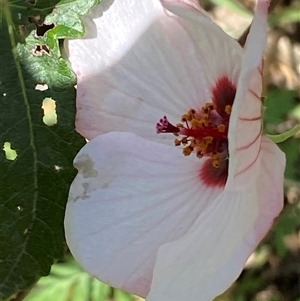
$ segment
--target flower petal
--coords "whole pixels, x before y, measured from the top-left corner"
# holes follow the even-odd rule
[[[185,7],[189,6],[190,10],[191,8],[199,12],[208,18],[210,18],[210,16],[206,11],[202,9],[198,0],[160,0],[163,6],[167,9],[171,11],[175,8],[175,11],[178,7],[180,10],[180,7]]]
[[[228,136],[229,138],[229,152],[230,156],[229,175],[227,185],[233,185],[233,182],[241,187],[249,185],[249,179],[254,179],[253,175],[257,174],[257,170],[260,168],[258,164],[258,157],[260,149],[262,129],[262,103],[261,99],[262,89],[262,61],[267,39],[267,14],[269,3],[267,0],[259,0],[257,5],[255,14],[246,43],[241,72],[239,77],[234,105],[232,109]]]
[[[75,160],[75,165],[78,173],[71,187],[66,211],[65,222],[66,239],[69,247],[76,260],[91,274],[103,281],[112,285],[145,297],[149,293],[157,250],[162,244],[176,240],[186,233],[201,213],[209,206],[211,201],[221,193],[222,189],[208,188],[201,182],[199,171],[206,160],[200,160],[194,157],[184,157],[179,149],[148,141],[133,134],[116,132],[112,132],[95,138],[91,141],[80,151]]]
[[[175,124],[179,122],[182,114],[186,113],[190,108],[200,109],[205,103],[211,100],[211,90],[217,79],[223,76],[227,76],[236,84],[240,70],[242,50],[236,41],[229,37],[196,6],[196,1],[163,1],[165,9],[158,0],[139,1],[131,0],[115,0],[109,9],[103,13],[105,1],[94,9],[86,23],[87,39],[69,40],[68,45],[71,64],[78,77],[77,106],[77,130],[84,136],[90,139],[100,134],[111,131],[122,131],[133,132],[148,139],[170,144],[171,135],[156,135],[155,126],[161,116],[167,115],[170,122]],[[96,31],[91,26],[96,26],[97,37],[90,38],[88,33]]]
[[[261,168],[253,183],[246,190],[226,190],[209,204],[201,213],[191,229],[182,237],[176,241],[165,244],[159,250],[155,266],[153,280],[150,293],[146,301],[157,301],[162,300],[162,295],[164,301],[188,300],[209,301],[227,289],[240,273],[248,257],[270,228],[274,219],[282,209],[283,203],[283,175],[285,164],[285,159],[283,154],[274,143],[264,137],[262,141],[262,148],[259,160]]]

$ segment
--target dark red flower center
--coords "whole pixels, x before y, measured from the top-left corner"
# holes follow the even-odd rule
[[[157,133],[173,133],[176,137],[174,141],[175,146],[181,146],[184,155],[188,156],[193,153],[199,158],[207,157],[210,159],[203,165],[199,175],[207,186],[216,186],[223,187],[227,181],[229,156],[228,151],[228,131],[231,109],[234,99],[236,91],[235,87],[228,77],[224,76],[218,80],[212,90],[212,97],[211,102],[206,103],[202,108],[198,109],[191,108],[187,113],[182,115],[181,122],[175,125],[170,123],[166,116],[159,120],[156,126]]]

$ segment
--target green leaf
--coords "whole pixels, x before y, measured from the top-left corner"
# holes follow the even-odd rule
[[[63,229],[64,210],[68,194],[69,186],[76,172],[72,164],[73,158],[86,141],[74,131],[75,107],[75,77],[60,53],[60,45],[57,39],[65,36],[76,37],[84,33],[80,19],[80,15],[87,12],[97,1],[74,0],[61,2],[44,0],[1,0],[0,55],[0,129],[0,143],[2,150],[0,154],[0,214],[1,218],[0,233],[0,300],[8,299],[15,294],[30,287],[43,275],[48,275],[52,263],[63,257],[66,248]],[[72,24],[77,24],[76,31],[65,30],[66,27],[72,28]],[[51,24],[43,23],[51,12]],[[42,92],[37,84],[48,84],[41,87],[46,89]],[[62,8],[70,13],[64,17]]]
[[[277,134],[276,127],[281,122],[286,118],[288,114],[295,106],[295,100],[297,96],[297,92],[293,90],[281,89],[276,88],[269,91],[267,95],[265,105],[266,105],[266,109],[264,117],[265,124],[266,130],[269,134]]]
[[[70,37],[81,37],[84,33],[84,28],[80,16],[86,15],[90,10],[90,8],[94,6],[100,2],[100,0],[62,0],[56,7],[52,14],[48,15],[44,22],[48,24],[54,23],[58,24],[47,33],[47,38],[49,42],[54,39]]]
[[[12,19],[12,23],[21,26],[23,30],[26,28],[25,32],[26,31],[36,27],[31,23],[30,18],[34,16],[39,16],[40,21],[44,20],[45,16],[52,12],[53,8],[60,0],[26,0],[28,1],[20,0],[1,0],[1,9],[2,13],[5,11],[9,11]]]
[[[111,293],[111,288],[107,285],[94,278],[81,269],[74,260],[70,258],[66,263],[58,263],[53,265],[49,276],[41,278],[36,285],[23,301],[41,301],[39,300],[48,301],[70,301],[68,300],[77,301],[87,300],[92,301],[101,301],[108,300]]]
[[[299,139],[294,139],[292,138],[288,140],[279,144],[278,145],[282,151],[286,154],[286,161],[285,178],[288,179],[295,181],[299,181],[300,179],[300,172],[299,168],[300,164],[300,156]]]
[[[265,131],[269,134],[278,134],[278,126],[283,123],[287,120],[291,118],[296,118],[290,113],[294,113],[295,104],[295,100],[297,96],[297,92],[292,90],[281,89],[275,88],[277,89],[270,90],[267,96],[266,103],[267,108],[265,112],[264,118],[265,126]],[[293,180],[300,180],[299,167],[298,169],[299,163],[300,154],[299,143],[299,139],[293,137],[283,142],[278,144],[282,151],[286,153],[287,162],[285,172],[285,178]]]
[[[59,39],[67,38],[75,38],[83,36],[84,32],[83,22],[82,24],[81,16],[88,13],[91,8],[100,2],[100,0],[62,0],[56,5],[51,14],[47,16],[43,23],[35,21],[37,30],[30,33],[26,39],[26,43],[18,43],[18,51],[23,64],[27,70],[35,80],[43,83],[47,83],[51,86],[63,88],[71,81],[75,82],[75,77],[73,73],[69,68],[67,63],[61,56]],[[36,16],[33,20],[39,19]]]

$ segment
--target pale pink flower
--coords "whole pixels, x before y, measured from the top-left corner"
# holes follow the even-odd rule
[[[78,77],[76,129],[90,141],[78,154],[74,163],[79,172],[71,187],[66,212],[65,225],[67,242],[73,255],[88,272],[104,282],[144,297],[149,301],[166,301],[187,300],[208,301],[220,294],[238,277],[248,257],[268,231],[283,205],[283,173],[285,162],[284,156],[274,143],[262,135],[262,58],[266,42],[266,21],[269,2],[264,0],[258,2],[250,33],[244,49],[217,26],[199,6],[197,0],[115,0],[111,7],[104,1],[85,18],[86,38],[69,41],[68,45],[71,64]]]

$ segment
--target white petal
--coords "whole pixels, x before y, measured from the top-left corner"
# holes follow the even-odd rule
[[[248,257],[270,228],[274,219],[282,209],[283,203],[283,175],[285,164],[284,156],[274,143],[263,137],[260,161],[261,169],[254,182],[242,191],[238,189],[224,192],[211,202],[199,216],[197,220],[189,231],[177,241],[165,244],[159,250],[155,266],[153,280],[150,293],[146,301],[179,301],[186,300],[209,301],[227,289],[240,273]]]
[[[178,239],[190,228],[201,213],[209,206],[211,201],[221,193],[222,189],[209,189],[204,186],[199,177],[199,171],[205,160],[199,160],[194,156],[184,157],[179,149],[148,141],[133,134],[116,132],[112,132],[95,138],[91,141],[80,151],[75,160],[75,165],[79,172],[71,187],[66,211],[65,224],[66,237],[69,248],[77,261],[91,274],[103,281],[115,286],[145,297],[149,292],[157,250],[162,244]]]
[[[249,179],[254,179],[259,167],[257,159],[259,154],[261,142],[262,120],[262,103],[261,99],[262,89],[262,64],[263,54],[266,45],[267,25],[267,13],[269,1],[263,0],[258,1],[255,14],[247,40],[244,53],[241,73],[238,81],[238,85],[230,120],[229,132],[228,136],[229,140],[229,152],[230,156],[229,175],[227,185],[233,185],[234,181],[238,181],[238,185],[241,189],[249,184]]]
[[[175,12],[177,9],[180,15],[180,9],[183,7],[187,8],[185,7],[189,6],[190,10],[191,8],[202,14],[208,18],[210,18],[210,15],[204,10],[201,7],[198,0],[160,0],[164,7],[169,10]]]
[[[162,116],[167,115],[170,122],[175,124],[180,122],[181,116],[191,108],[199,109],[207,102],[211,101],[211,89],[215,84],[217,79],[226,75],[236,84],[240,70],[242,50],[236,41],[229,37],[197,8],[195,1],[163,1],[164,6],[170,10],[164,9],[158,0],[139,1],[133,0],[116,0],[101,18],[104,3],[96,7],[88,18],[92,18],[94,23],[86,22],[86,32],[96,31],[90,27],[96,26],[97,37],[69,41],[69,48],[70,60],[78,78],[77,109],[77,129],[81,134],[90,139],[100,134],[110,131],[125,131],[132,132],[151,140],[157,140],[170,144],[171,135],[156,135],[155,127],[156,123]]]

